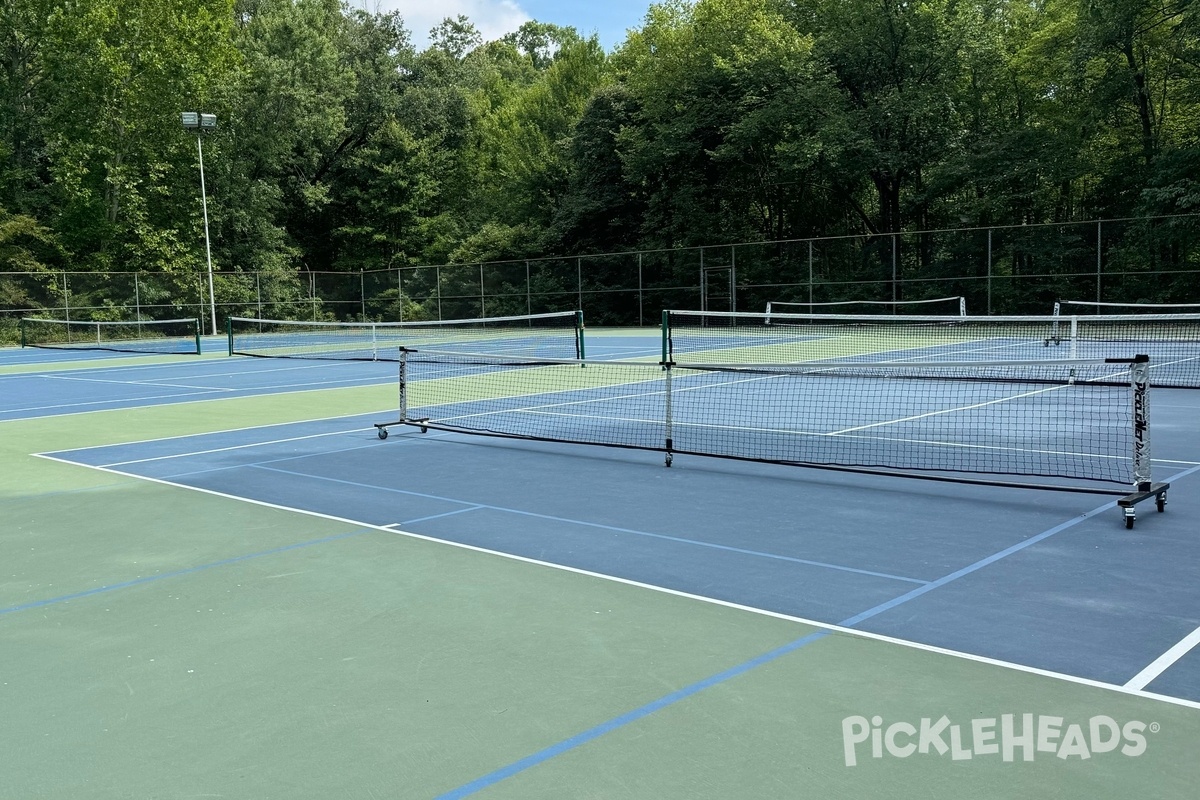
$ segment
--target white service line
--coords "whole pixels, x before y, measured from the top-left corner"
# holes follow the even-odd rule
[[[1200,643],[1200,627],[1199,627],[1160,656],[1153,662],[1123,685],[1126,689],[1141,690],[1147,685],[1152,682],[1176,662]]]

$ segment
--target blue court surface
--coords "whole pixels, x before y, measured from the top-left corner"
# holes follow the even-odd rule
[[[531,569],[554,568],[583,585],[599,576],[670,594],[705,608],[713,602],[814,626],[816,639],[787,646],[815,650],[827,631],[849,629],[879,641],[1001,668],[1001,674],[1044,676],[1054,684],[1095,686],[1169,707],[1200,714],[1200,539],[1200,390],[1169,389],[1152,392],[1151,413],[1155,478],[1171,482],[1166,513],[1141,505],[1135,530],[1126,530],[1112,497],[949,483],[679,455],[669,469],[657,453],[395,428],[381,441],[373,424],[395,419],[396,365],[208,356],[137,360],[84,356],[63,370],[65,355],[52,351],[40,362],[28,351],[0,351],[0,364],[21,369],[0,374],[0,435],[49,416],[103,424],[158,406],[179,406],[180,417],[205,420],[194,430],[166,433],[160,423],[140,432],[134,416],[94,441],[29,440],[29,455],[106,481],[132,477],[171,492],[196,491],[224,500],[362,527],[370,535],[397,534],[532,562]],[[552,797],[665,796],[582,781],[518,788],[550,764],[566,763],[614,732],[657,716],[714,686],[767,667],[749,661],[735,672],[685,688],[664,682],[661,702],[581,729],[495,766],[448,776],[442,787],[388,795]],[[158,576],[152,567],[138,578],[105,573],[102,567],[76,585],[63,581],[0,608],[0,624],[41,603],[68,612],[94,590],[114,597]],[[659,344],[653,333],[589,338],[589,358],[657,358]],[[250,542],[207,560],[162,566],[162,583],[194,570],[213,575],[270,549]],[[276,422],[221,409],[271,395],[288,418]],[[303,414],[356,390],[371,395],[345,413]],[[297,544],[337,559],[341,544],[315,539]],[[876,796],[863,786],[849,788],[836,780],[814,791]],[[1178,764],[1170,786],[1185,786],[1197,776],[1192,765]],[[1103,796],[1104,782],[1085,783],[1061,796]],[[963,796],[938,779],[923,789],[928,797]],[[877,772],[875,789],[884,793],[892,777]],[[796,787],[784,786],[775,797],[807,796]],[[840,762],[817,770],[846,771]],[[695,787],[678,796],[706,796]]]

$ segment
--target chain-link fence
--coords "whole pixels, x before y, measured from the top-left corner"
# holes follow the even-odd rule
[[[656,325],[662,308],[759,311],[769,302],[894,301],[964,296],[970,314],[1046,314],[1060,298],[1121,302],[1200,302],[1200,214],[1073,223],[942,230],[751,243],[486,263],[418,266],[351,272],[216,272],[212,280],[218,315],[276,319],[389,320],[459,319],[583,309],[589,325],[630,326]],[[18,319],[28,315],[81,320],[138,320],[197,317],[210,327],[207,272],[95,272],[45,271],[0,274],[0,343],[15,343]]]

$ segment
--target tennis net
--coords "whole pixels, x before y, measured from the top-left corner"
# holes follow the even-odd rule
[[[20,322],[20,342],[23,347],[60,349],[101,350],[120,352],[156,354],[200,354],[200,324],[197,318],[162,320],[120,321],[90,321],[35,318],[22,318]]]
[[[1146,427],[1146,361],[1137,359],[1010,362],[763,364],[689,364],[501,358],[489,355],[403,349],[400,364],[400,413],[397,422],[377,423],[382,439],[393,424],[522,439],[597,445],[665,452],[669,466],[674,453],[970,482],[1124,494],[1132,484],[1149,487],[1149,433]],[[1066,480],[1066,484],[1012,482],[1012,476]]]
[[[925,315],[935,314],[940,311],[946,315],[967,316],[966,299],[960,296],[918,300],[903,300],[881,301],[860,300],[821,302],[769,301],[766,306],[765,313],[768,318],[773,314],[820,314],[829,313],[852,314],[908,314],[919,313]]]
[[[1151,375],[1156,387],[1200,388],[1200,315],[1142,315],[965,317],[935,316],[754,314],[671,310],[663,312],[663,359],[679,363],[706,362],[799,362],[837,360],[870,363],[901,361],[936,361],[1098,359],[1145,352],[1152,358]]]
[[[1200,304],[1192,303],[1127,303],[1109,302],[1064,300],[1055,302],[1053,315],[1066,314],[1139,315],[1147,314],[1158,315],[1189,314],[1200,314]]]
[[[400,347],[434,347],[444,350],[465,350],[512,356],[560,358],[580,358],[584,356],[583,322],[582,311],[459,320],[408,322],[310,322],[232,317],[228,322],[228,346],[230,355],[285,358],[382,361],[397,361]]]

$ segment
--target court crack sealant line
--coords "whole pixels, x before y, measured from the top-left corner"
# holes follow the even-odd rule
[[[455,498],[357,482],[266,466],[262,463],[253,463],[240,466],[287,475],[381,492],[417,497],[462,505],[469,505],[493,511],[593,528],[700,547],[821,568],[922,585],[928,583],[923,580],[845,566],[702,541],[574,519],[488,504],[481,504]]]
[[[807,635],[743,663],[694,683],[559,742],[438,796],[435,800],[458,800],[479,792],[526,770],[534,767],[713,686],[720,684],[800,649],[831,634],[832,630],[827,629]],[[859,623],[897,607],[938,588],[982,569],[1006,557],[1047,539],[1111,508],[1113,503],[1106,503],[1003,550],[889,601],[882,603],[838,623],[838,628],[851,629]],[[1169,480],[1177,480],[1200,470],[1196,467],[1174,476]]]
[[[75,462],[45,454],[32,454],[48,460],[234,501],[395,535],[440,546],[445,546],[630,587],[816,628],[828,632],[934,654],[1138,698],[1193,709],[1200,710],[1200,702],[1119,685],[913,641],[810,619],[588,570],[380,525],[372,524],[306,509],[297,508],[162,479]],[[1174,475],[1173,480],[1200,469]]]

